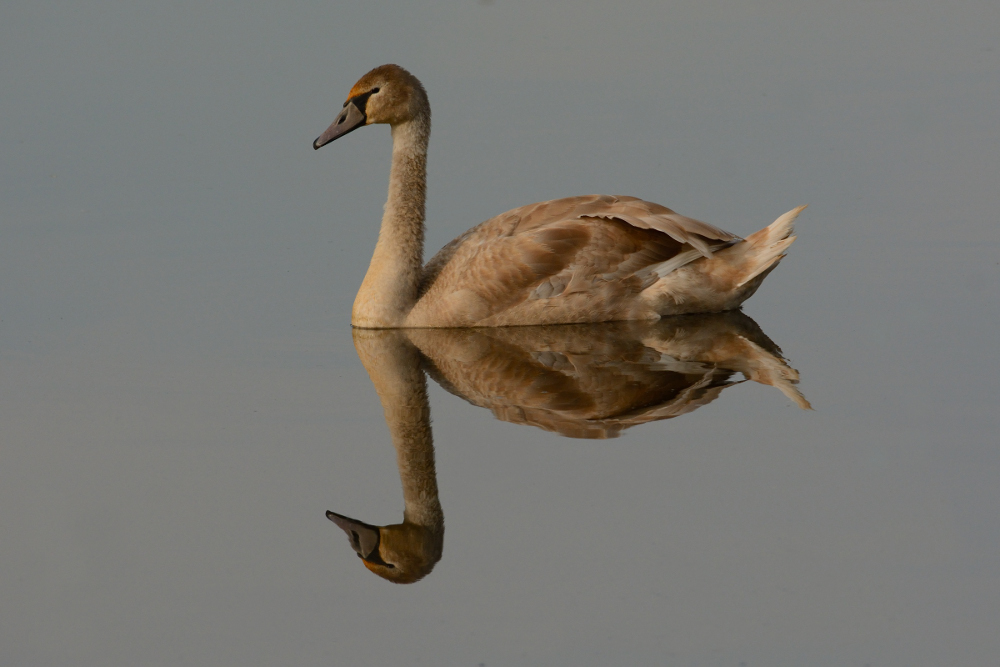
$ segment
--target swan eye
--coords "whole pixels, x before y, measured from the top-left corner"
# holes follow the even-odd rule
[[[370,94],[374,94],[379,92],[380,90],[380,88],[378,87],[374,87],[370,92]]]

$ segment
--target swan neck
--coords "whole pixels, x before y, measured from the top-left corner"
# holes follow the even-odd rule
[[[355,330],[355,346],[378,394],[397,455],[397,461],[403,492],[405,522],[434,528],[443,526],[443,512],[439,501],[429,404],[426,385],[419,352],[401,331],[373,331]]]
[[[393,148],[388,194],[378,240],[368,271],[356,298],[351,323],[356,327],[389,328],[402,326],[406,316],[416,302],[422,274],[426,188],[427,149],[430,131],[430,112],[392,126]]]

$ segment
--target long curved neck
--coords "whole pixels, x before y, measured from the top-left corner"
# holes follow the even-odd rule
[[[423,268],[423,246],[426,190],[426,164],[430,127],[430,111],[407,121],[392,126],[393,152],[388,195],[378,239],[367,273],[356,297],[352,312],[352,326],[366,328],[393,328],[402,326],[406,316],[416,302]]]
[[[381,402],[396,452],[404,500],[404,521],[418,525],[443,530],[443,512],[438,498],[432,434],[425,376],[421,367],[420,354],[402,331],[361,331],[355,330],[354,343],[362,362],[369,374]]]

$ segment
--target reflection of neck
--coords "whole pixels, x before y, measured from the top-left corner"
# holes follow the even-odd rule
[[[402,332],[389,330],[368,330],[354,329],[354,341],[358,354],[370,377],[382,404],[386,421],[396,450],[405,506],[404,522],[429,527],[443,525],[443,514],[438,498],[429,405],[426,390],[426,380],[420,365],[420,354]]]

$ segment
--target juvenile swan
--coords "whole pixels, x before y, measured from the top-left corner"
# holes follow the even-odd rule
[[[422,265],[426,186],[426,157],[432,119],[427,94],[419,80],[403,68],[390,64],[372,69],[355,84],[335,122],[312,143],[315,150],[364,125],[380,123],[391,125],[393,150],[387,203],[373,257],[352,308],[352,325],[361,328],[446,327],[483,327],[655,319],[665,315],[733,310],[752,295],[794,240],[793,224],[804,205],[786,213],[769,226],[744,239],[706,223],[679,215],[663,206],[632,197],[592,195],[554,200],[516,208],[479,224],[445,246],[426,265]]]

